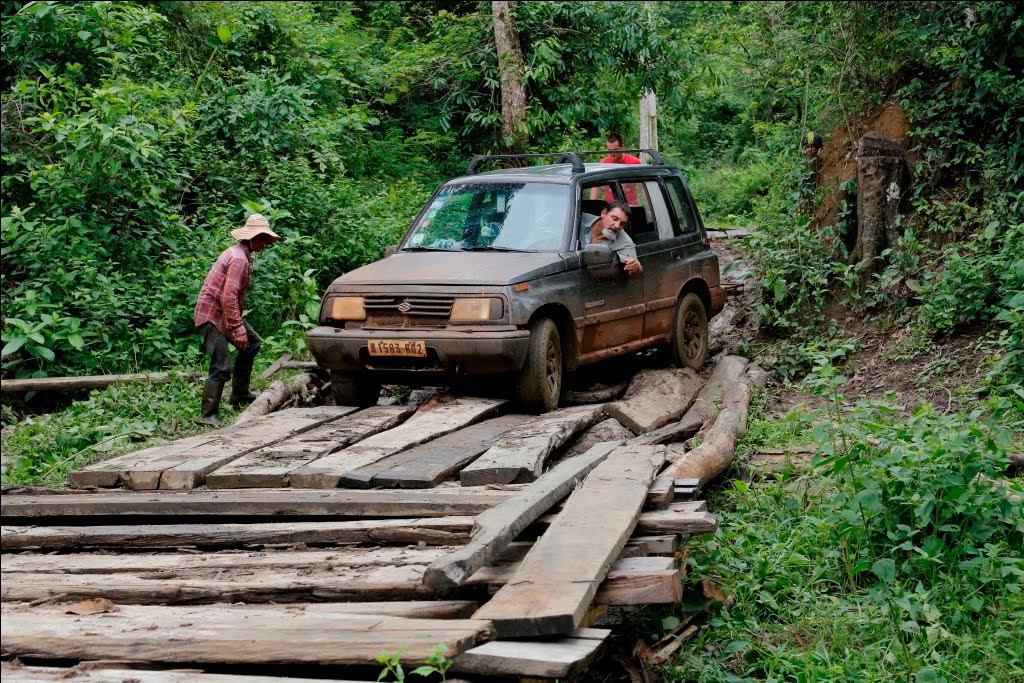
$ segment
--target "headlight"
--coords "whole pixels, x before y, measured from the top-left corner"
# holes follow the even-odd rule
[[[466,298],[455,300],[452,308],[451,317],[452,322],[469,322],[495,320],[500,320],[503,316],[503,301],[499,298]]]
[[[338,321],[364,321],[366,317],[363,297],[336,297],[331,300],[330,315],[331,318]]]

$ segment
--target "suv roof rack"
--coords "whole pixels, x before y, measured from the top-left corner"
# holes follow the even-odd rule
[[[547,158],[553,158],[553,164],[572,163],[572,173],[581,173],[585,171],[585,166],[579,156],[598,155],[608,155],[608,150],[593,151],[518,154],[480,155],[474,156],[467,168],[466,175],[477,174],[479,165],[485,161],[500,160]],[[632,153],[646,153],[650,155],[655,165],[664,165],[664,160],[656,150],[645,148],[641,149],[629,149],[620,151]]]

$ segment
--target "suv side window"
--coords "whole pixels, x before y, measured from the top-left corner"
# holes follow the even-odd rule
[[[648,199],[648,205],[653,212],[653,217],[656,223],[659,240],[669,239],[674,237],[672,223],[667,205],[666,205],[660,184],[655,180],[645,182]]]
[[[656,215],[652,213],[652,204],[647,192],[646,184],[642,182],[634,182],[623,186],[626,196],[632,195],[633,202],[629,202],[631,210],[631,216],[627,231],[636,244],[641,244],[658,241],[660,237]]]
[[[696,221],[693,210],[683,186],[679,178],[673,177],[665,178],[665,183],[671,205],[678,220],[680,235],[694,231],[697,227]]]

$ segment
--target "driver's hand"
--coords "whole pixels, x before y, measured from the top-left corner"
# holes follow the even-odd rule
[[[642,267],[638,260],[634,258],[629,258],[624,261],[624,269],[626,273],[632,276],[638,275],[642,273]]]

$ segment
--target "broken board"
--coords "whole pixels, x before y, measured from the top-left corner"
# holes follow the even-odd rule
[[[498,411],[507,404],[507,400],[480,398],[460,398],[435,407],[424,413],[415,415],[398,427],[378,434],[347,448],[309,463],[292,471],[289,475],[290,486],[306,488],[336,488],[343,475],[396,453],[455,431],[472,424]]]
[[[207,475],[206,482],[208,488],[268,488],[288,486],[290,472],[329,454],[396,426],[413,413],[415,409],[405,406],[374,406],[349,416],[343,420],[338,420],[250,453]]]
[[[509,431],[480,457],[461,471],[460,480],[463,486],[472,486],[492,484],[506,484],[533,481],[541,474],[545,460],[555,449],[564,444],[574,435],[604,418],[604,405],[564,408],[537,417]]]

